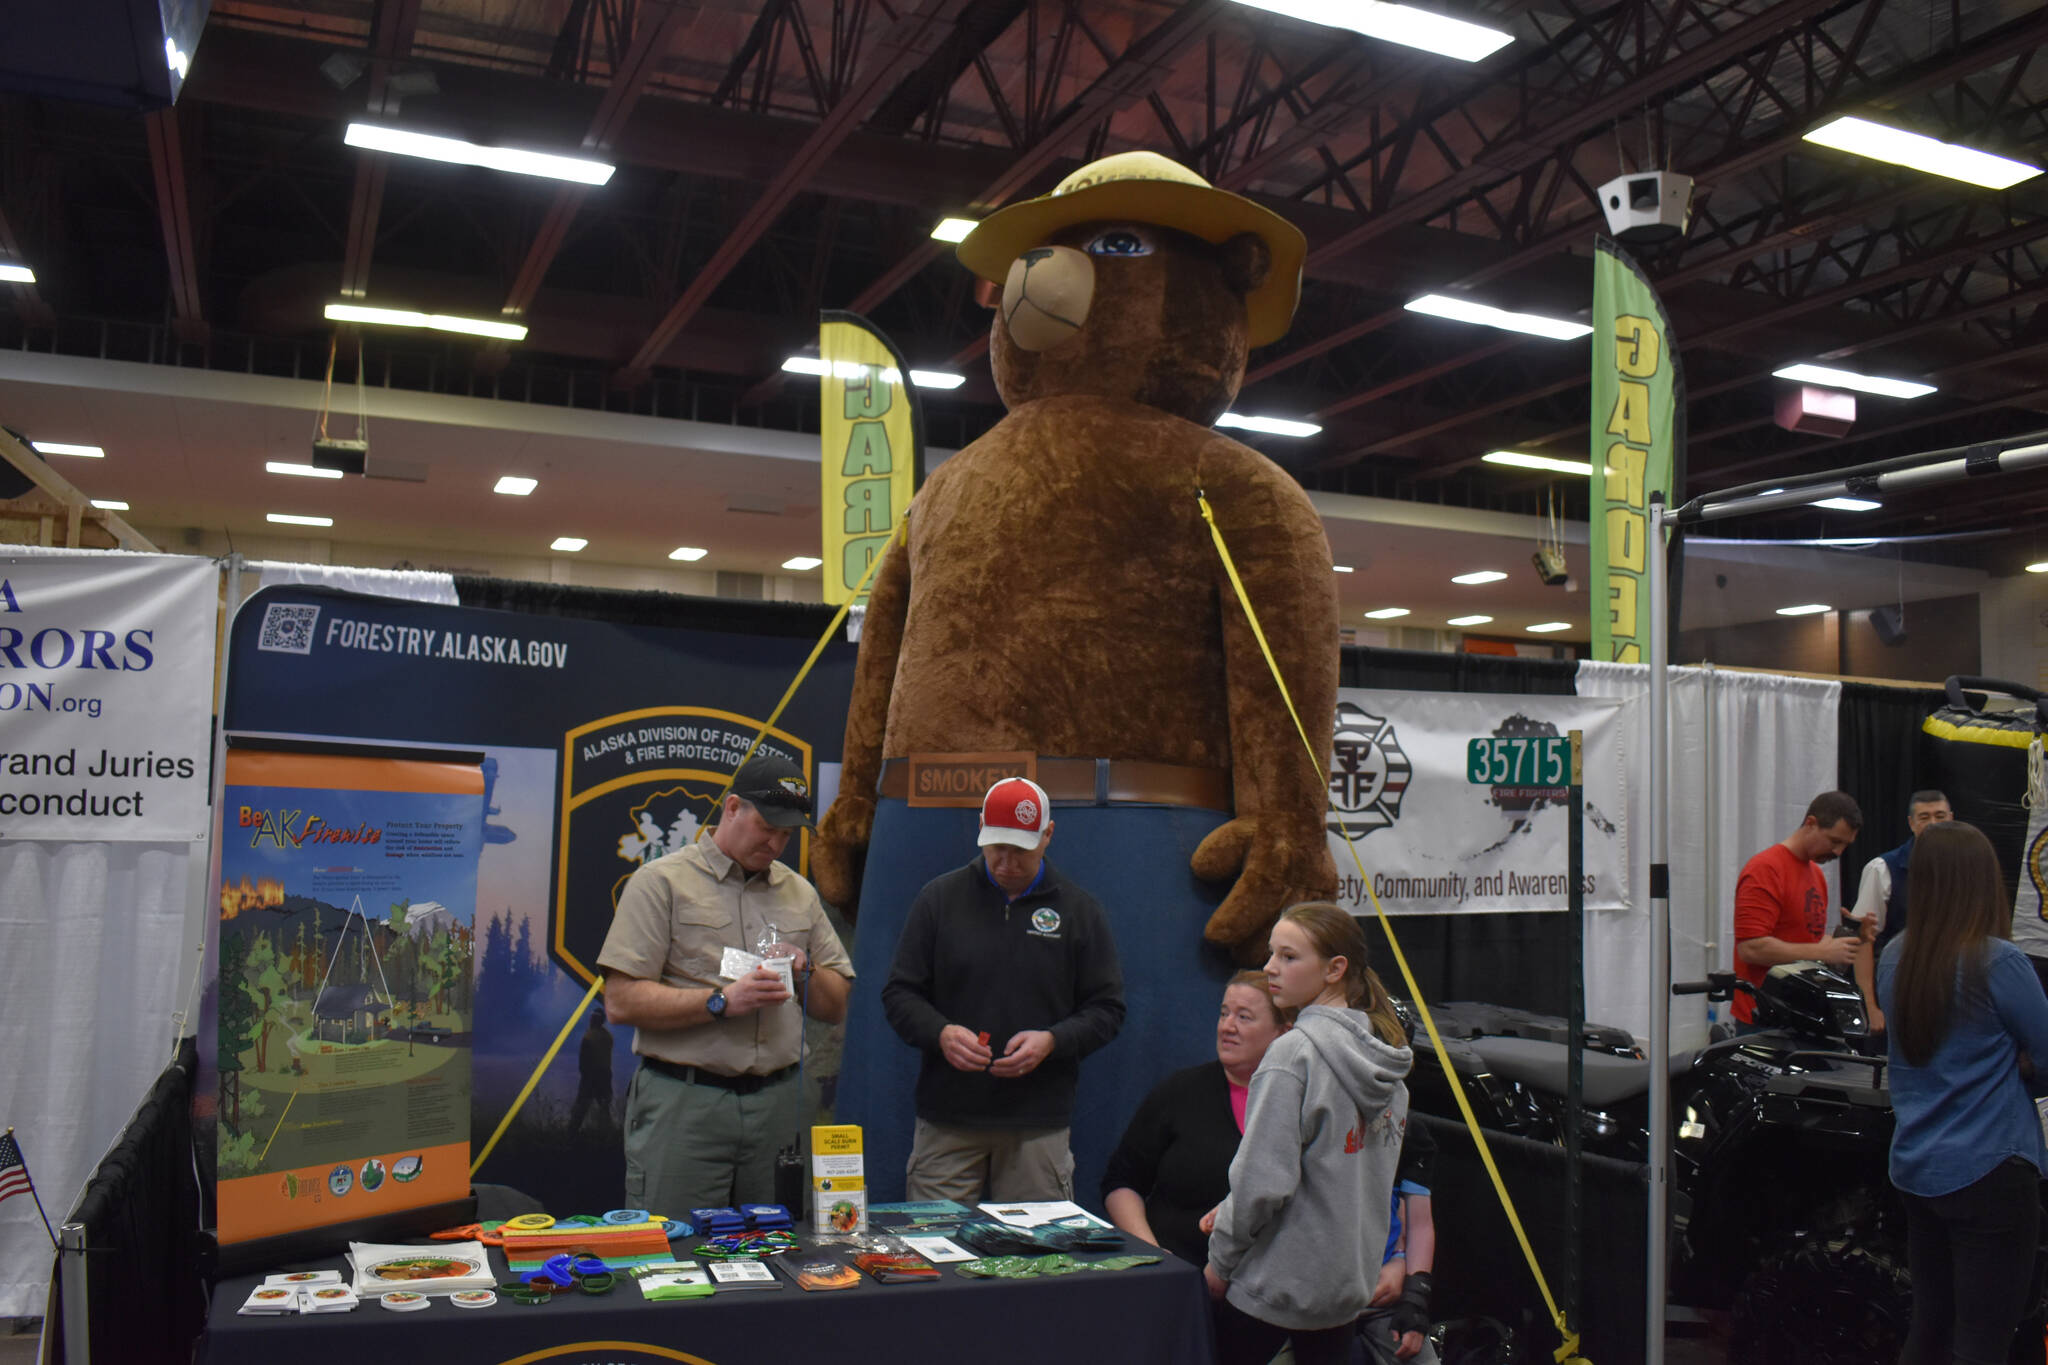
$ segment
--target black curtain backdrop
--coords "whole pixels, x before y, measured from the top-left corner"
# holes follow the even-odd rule
[[[1840,788],[1858,799],[1866,821],[1859,837],[1842,856],[1840,886],[1844,905],[1853,905],[1863,866],[1869,861],[1907,839],[1908,800],[1914,791],[1935,785],[1922,727],[1923,720],[1945,702],[1940,689],[1917,689],[1844,682],[1839,706],[1838,781]]]
[[[183,1365],[203,1324],[206,1307],[197,1240],[200,1215],[197,1179],[192,1160],[191,1094],[197,1059],[195,1040],[188,1036],[88,1182],[70,1221],[84,1224],[87,1246],[89,1347],[94,1362],[131,1362],[135,1365]],[[60,1292],[52,1292],[52,1308],[61,1322]],[[60,1334],[56,1359],[64,1361]]]
[[[815,603],[796,603],[559,585],[458,574],[454,580],[460,606],[568,617],[625,625],[691,629],[760,635],[816,638],[822,634],[837,608]]]
[[[1478,1000],[1562,1016],[1569,1011],[1568,987],[1573,970],[1571,938],[1563,914],[1499,914],[1406,915],[1394,917],[1395,933],[1427,1001]],[[1482,655],[1425,653],[1367,648],[1345,648],[1340,663],[1340,686],[1412,691],[1575,695],[1576,661],[1531,660]],[[1374,966],[1394,993],[1407,994],[1376,917],[1366,921]]]

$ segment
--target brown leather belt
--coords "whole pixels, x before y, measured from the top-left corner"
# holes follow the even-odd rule
[[[1071,805],[1145,804],[1194,807],[1224,811],[1233,810],[1231,781],[1228,771],[1135,760],[1040,757],[1036,758],[1036,780],[1054,803]],[[909,761],[894,757],[883,762],[876,792],[883,798],[907,799],[909,794]]]

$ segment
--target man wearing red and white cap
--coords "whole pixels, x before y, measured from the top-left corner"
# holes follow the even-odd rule
[[[1120,966],[1102,907],[1089,893],[1062,877],[1044,857],[1054,829],[1044,789],[1026,778],[996,782],[984,797],[977,859],[926,884],[909,912],[881,998],[890,1025],[922,1055],[913,1146],[906,1171],[910,1200],[1071,1200],[1073,1164],[1068,1138],[1080,1059],[1114,1039],[1125,1013]]]

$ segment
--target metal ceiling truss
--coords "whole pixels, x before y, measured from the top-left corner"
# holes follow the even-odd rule
[[[1820,280],[1883,285],[1888,277],[1871,266],[1904,261],[1916,254],[1911,239],[1890,257],[1880,252],[1885,233],[1866,234],[1852,248],[1824,234],[1887,210],[1897,210],[1917,197],[1973,196],[1976,203],[1997,203],[1986,194],[1877,171],[1876,178],[1891,181],[1872,195],[1766,230],[1774,216],[1790,217],[1788,204],[1775,215],[1762,207],[1724,220],[1714,216],[1676,251],[1666,254],[1656,275],[1666,291],[1729,267],[1735,286],[1765,278],[1811,304],[1769,314],[1760,322],[1705,330],[1677,324],[1686,349],[1725,343],[1751,326],[1777,322],[1855,299],[1862,289],[1816,295],[1812,287]],[[2048,16],[2038,14],[1930,58],[1871,87],[1849,89],[1816,73],[1796,86],[1805,106],[1795,105],[1782,80],[1772,84],[1773,96],[1799,115],[1780,124],[1784,131],[1741,145],[1723,133],[1686,142],[1719,150],[1720,160],[1696,172],[1706,185],[1742,189],[1735,176],[1772,167],[1779,187],[1810,181],[1815,171],[1802,150],[1798,135],[1838,106],[1901,101],[2027,55],[2048,33]],[[1974,126],[2032,127],[2043,111],[2013,100],[2019,84],[2009,72],[1987,76],[1966,101]],[[1561,386],[1548,383],[1443,422],[1393,433],[1335,456],[1337,461],[1388,450],[1555,395]],[[1805,64],[1823,51],[1840,63],[1835,74],[1861,73],[1858,44],[1868,41],[1870,26],[1859,19],[1846,37],[1822,43],[1810,29],[1785,44]],[[1263,380],[1330,347],[1329,337],[1261,366],[1252,377]],[[1343,343],[1399,321],[1400,310],[1388,310],[1342,328]],[[2025,240],[1996,235],[1958,239],[1962,252],[2007,250]],[[1499,353],[1500,341],[1489,336],[1467,352],[1469,359],[1488,359]],[[1590,216],[1563,235],[1584,241],[1598,220]],[[1770,205],[1774,197],[1769,186],[1744,194],[1751,204]],[[1820,234],[1821,246],[1795,259],[1788,250]],[[1516,253],[1525,265],[1567,242]],[[1718,245],[1723,251],[1675,267],[1673,263]],[[1818,153],[1858,174],[1873,175],[1844,158]],[[1439,362],[1417,378],[1421,383],[1453,367]],[[1746,268],[1743,264],[1774,253],[1781,259]],[[1680,157],[1674,164],[1688,170],[1700,164]],[[1785,164],[1788,153],[1803,160],[1796,168]],[[1401,385],[1389,383],[1380,397],[1400,391]],[[1806,285],[1797,284],[1798,271],[1806,271]],[[1739,229],[1746,225],[1751,235],[1741,241]]]

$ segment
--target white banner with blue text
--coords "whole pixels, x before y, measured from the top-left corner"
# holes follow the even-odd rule
[[[1340,688],[1331,771],[1328,840],[1339,878],[1337,902],[1359,915],[1373,911],[1358,863],[1388,914],[1566,910],[1568,906],[1568,752],[1561,739],[1575,729],[1584,732],[1584,905],[1589,909],[1624,908],[1628,903],[1627,780],[1620,701],[1602,698],[1479,693],[1453,694]],[[1347,831],[1359,859],[1344,845]]]
[[[207,835],[210,725],[219,575],[213,561],[196,557],[117,554],[48,556],[0,555],[0,839],[68,842],[197,840]]]

